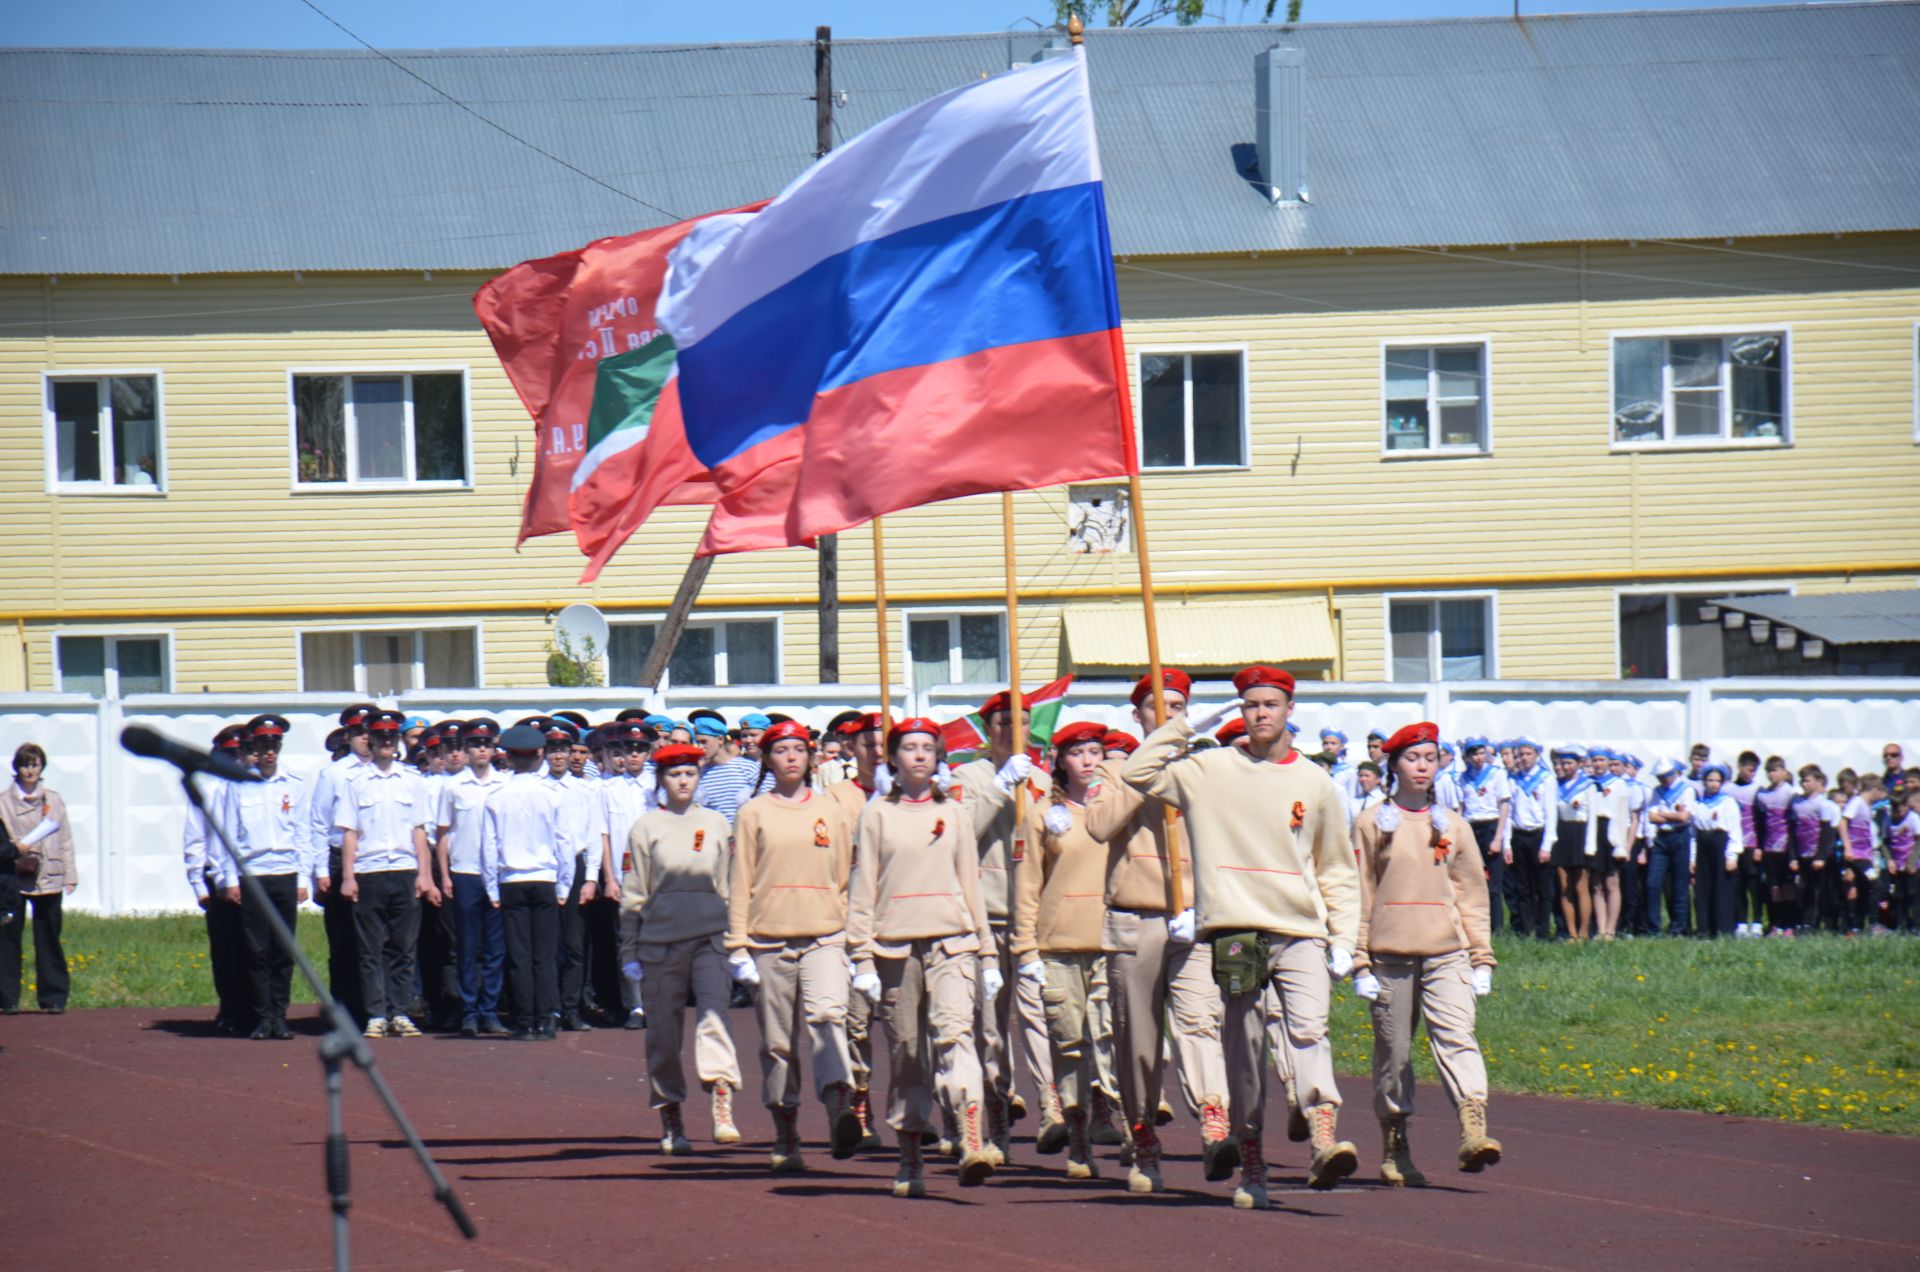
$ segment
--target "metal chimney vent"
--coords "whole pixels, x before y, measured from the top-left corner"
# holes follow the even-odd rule
[[[1256,55],[1256,147],[1260,176],[1275,204],[1295,204],[1309,202],[1306,172],[1304,50],[1276,45]]]

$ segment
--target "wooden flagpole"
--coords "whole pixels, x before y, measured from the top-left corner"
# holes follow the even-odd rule
[[[1167,709],[1147,532],[1139,478],[1136,472],[1128,477],[1132,525],[1139,565],[1149,667],[1149,676],[1156,727],[1167,722]],[[1163,804],[1171,909],[1176,916],[1186,909],[1181,880],[1181,860],[1176,812],[1170,804]]]
[[[1002,492],[1002,503],[1007,635],[1010,669],[1009,682],[1013,756],[1023,754],[1027,751],[1027,730],[1021,686],[1021,667],[1019,649],[1017,580],[1012,492]],[[1021,781],[1015,791],[1016,819],[1014,829],[1015,840],[1022,834],[1025,820],[1027,782]]]
[[[875,608],[880,690],[879,705],[883,737],[892,728],[890,668],[890,645],[884,561],[884,542],[882,518],[876,517],[871,521],[872,529],[875,581]]]

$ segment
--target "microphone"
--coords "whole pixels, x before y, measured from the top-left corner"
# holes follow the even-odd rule
[[[130,725],[122,730],[121,743],[126,750],[136,755],[170,763],[187,775],[203,773],[231,782],[261,782],[262,777],[237,760],[216,751],[200,749],[174,740],[144,726]]]

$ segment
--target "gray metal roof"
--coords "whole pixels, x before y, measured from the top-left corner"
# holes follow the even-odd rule
[[[1908,2],[1554,17],[1090,32],[1089,48],[1116,253],[1130,255],[1822,233],[1920,228],[1920,4]],[[362,51],[14,50],[0,51],[0,273],[142,273],[497,268],[667,219],[510,139],[378,57]],[[811,161],[814,143],[812,42],[400,52],[397,60],[503,128],[665,211],[684,216],[772,195]],[[914,102],[1036,54],[1045,37],[1034,33],[835,42],[842,139]],[[1253,144],[1253,57],[1283,40],[1306,50],[1309,206],[1275,207],[1244,176]]]
[[[1710,603],[1765,619],[1837,645],[1920,642],[1920,589],[1727,598]]]

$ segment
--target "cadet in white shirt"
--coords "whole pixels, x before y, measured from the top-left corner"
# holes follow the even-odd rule
[[[208,847],[214,837],[206,818],[220,819],[231,783],[211,776],[203,785],[207,816],[189,806],[184,825],[182,851],[188,881],[203,912],[207,931],[209,964],[218,1004],[214,1028],[223,1035],[247,1033],[252,1027],[250,984],[246,973],[241,912],[237,904],[227,897]],[[217,731],[212,743],[214,749],[237,760],[242,758],[241,743],[246,726],[234,724]]]
[[[371,763],[366,722],[378,709],[370,704],[355,704],[340,712],[340,732],[344,734],[346,750],[315,775],[309,802],[313,838],[328,844],[328,876],[334,885],[319,897],[328,945],[328,977],[330,993],[357,1022],[366,1023],[354,902],[344,894],[343,834],[337,818],[348,781]]]
[[[566,840],[575,855],[570,871],[571,889],[563,898],[558,919],[558,1001],[559,1027],[569,1031],[591,1031],[581,1012],[586,973],[585,925],[581,907],[598,895],[596,862],[588,861],[588,845],[598,852],[601,841],[599,799],[595,788],[572,771],[574,748],[580,735],[572,720],[553,716],[544,722],[546,780],[556,788],[559,813],[563,821]]]
[[[352,902],[360,954],[362,991],[367,1012],[366,1037],[415,1037],[421,1032],[405,1011],[412,994],[421,899],[439,905],[441,897],[433,878],[425,827],[436,819],[420,774],[394,761],[403,720],[398,712],[378,711],[367,722],[372,763],[351,776],[334,818],[343,832],[341,893]]]
[[[505,947],[499,912],[490,904],[481,875],[481,840],[484,809],[489,796],[506,786],[510,775],[492,766],[500,727],[492,718],[482,717],[466,721],[458,733],[466,760],[463,770],[441,783],[438,800],[436,861],[443,893],[450,893],[442,908],[450,908],[454,919],[457,975],[462,1005],[461,1033],[466,1036],[503,1036],[507,1032],[500,1019],[500,999],[503,986]]]
[[[518,724],[500,739],[515,773],[508,785],[488,798],[483,818],[481,872],[490,903],[501,912],[506,951],[506,973],[517,1023],[516,1038],[551,1040],[557,1037],[554,1022],[559,1000],[557,957],[559,946],[558,912],[560,901],[571,891],[576,848],[568,838],[559,784],[540,774],[546,740],[542,730]]]
[[[1511,802],[1507,848],[1516,878],[1513,930],[1542,940],[1551,938],[1556,892],[1549,837],[1555,814],[1555,787],[1552,773],[1542,761],[1540,743],[1524,736],[1513,741],[1516,769],[1509,777]]]
[[[625,875],[630,866],[629,834],[633,825],[656,806],[655,774],[648,758],[655,731],[639,719],[628,719],[607,727],[604,734],[610,770],[598,788],[602,893],[613,901],[618,919]],[[630,979],[622,975],[620,979],[620,999],[627,1012],[623,1028],[634,1030],[646,1028],[647,1020],[641,995]]]
[[[1485,736],[1470,736],[1461,743],[1465,766],[1457,781],[1461,802],[1459,810],[1469,823],[1487,870],[1491,931],[1498,934],[1503,928],[1504,898],[1506,894],[1505,874],[1512,858],[1508,840],[1508,824],[1512,806],[1512,792],[1506,771],[1493,762],[1491,744]]]
[[[1662,758],[1653,769],[1658,783],[1648,804],[1648,816],[1654,831],[1646,889],[1646,908],[1649,927],[1657,935],[1661,928],[1660,908],[1663,898],[1667,908],[1666,934],[1682,936],[1688,927],[1690,915],[1691,834],[1694,787],[1686,778],[1684,768],[1676,758]]]

